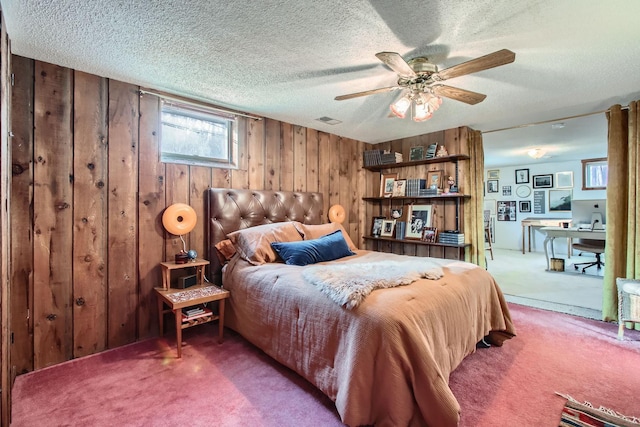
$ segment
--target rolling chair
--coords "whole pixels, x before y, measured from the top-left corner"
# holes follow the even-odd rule
[[[585,270],[590,267],[596,266],[599,271],[605,263],[601,261],[601,256],[604,252],[605,248],[605,242],[600,240],[581,239],[579,242],[572,244],[572,248],[578,250],[582,252],[587,252],[595,254],[596,260],[592,262],[575,263],[573,264],[575,269],[578,270],[580,265],[585,265],[582,269],[582,273],[585,274]]]

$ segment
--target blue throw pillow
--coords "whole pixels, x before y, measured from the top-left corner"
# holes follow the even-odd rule
[[[340,229],[336,231],[316,239],[310,240],[291,242],[274,242],[270,244],[287,265],[303,266],[324,261],[329,261],[356,254],[349,249]]]

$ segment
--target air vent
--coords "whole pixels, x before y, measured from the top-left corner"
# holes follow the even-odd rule
[[[324,116],[316,119],[317,120],[330,125],[336,125],[342,123],[340,120],[335,119],[328,117]]]

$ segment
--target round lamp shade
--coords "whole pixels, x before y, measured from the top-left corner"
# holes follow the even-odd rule
[[[340,205],[332,205],[329,210],[328,215],[330,222],[335,223],[340,223],[340,224],[344,222],[346,216],[345,209]]]
[[[177,203],[171,205],[165,209],[162,218],[162,222],[165,229],[171,234],[180,236],[191,232],[195,226],[197,221],[197,217],[194,209],[189,205],[181,203]]]

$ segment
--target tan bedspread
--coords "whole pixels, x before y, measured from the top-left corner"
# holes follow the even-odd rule
[[[515,334],[506,303],[500,290],[491,275],[477,266],[459,261],[423,258],[425,263],[443,267],[444,277],[438,280],[421,279],[407,286],[375,290],[353,311],[342,308],[302,278],[301,272],[305,267],[270,264],[254,267],[237,257],[224,269],[223,284],[232,293],[225,323],[277,360],[305,377],[333,400],[344,423],[353,426],[371,424],[378,426],[426,425],[436,427],[454,426],[458,424],[460,408],[448,385],[449,375],[465,357],[475,351],[475,344],[490,332],[493,343],[498,345]],[[358,250],[358,255],[332,262],[383,262],[407,258],[399,255]]]

